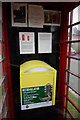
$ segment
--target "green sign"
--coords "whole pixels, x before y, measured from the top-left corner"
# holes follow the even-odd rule
[[[38,86],[40,87],[35,87],[23,88],[21,89],[22,93],[22,109],[28,109],[40,107],[44,106],[48,106],[52,105],[52,85],[51,87],[49,95],[50,94],[49,96],[46,88],[46,86]]]

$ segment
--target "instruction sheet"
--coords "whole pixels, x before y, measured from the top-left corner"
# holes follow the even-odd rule
[[[44,20],[44,14],[43,7],[38,5],[29,5],[29,27],[42,28],[43,28]]]
[[[35,54],[35,47],[34,36],[34,32],[19,32],[19,36],[20,50],[20,54]]]

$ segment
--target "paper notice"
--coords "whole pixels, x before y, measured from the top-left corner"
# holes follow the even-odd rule
[[[44,20],[44,14],[43,7],[41,6],[33,5],[29,5],[29,27],[42,28],[43,28]]]
[[[35,48],[34,37],[34,33],[32,32],[19,32],[19,36],[20,46],[20,54],[35,54]]]
[[[52,53],[52,33],[38,33],[38,53]]]

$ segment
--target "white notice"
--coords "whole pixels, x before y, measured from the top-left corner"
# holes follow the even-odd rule
[[[52,33],[38,33],[38,53],[52,53]]]
[[[34,33],[32,32],[19,32],[19,36],[20,48],[20,54],[35,54],[35,48],[34,37]]]
[[[44,20],[44,14],[43,7],[42,6],[34,5],[29,5],[29,27],[43,28]]]

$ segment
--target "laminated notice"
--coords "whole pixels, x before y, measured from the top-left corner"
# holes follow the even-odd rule
[[[47,106],[51,106],[52,104],[52,85],[51,87],[50,92],[50,96],[51,97],[47,96],[47,95],[46,91],[47,93],[46,86],[39,86],[37,87],[32,87],[26,88],[22,88],[21,93],[22,91],[22,110],[36,108],[42,107],[43,105],[43,107]]]
[[[19,36],[20,50],[20,54],[35,54],[35,48],[34,37],[34,33],[32,32],[19,32]]]

